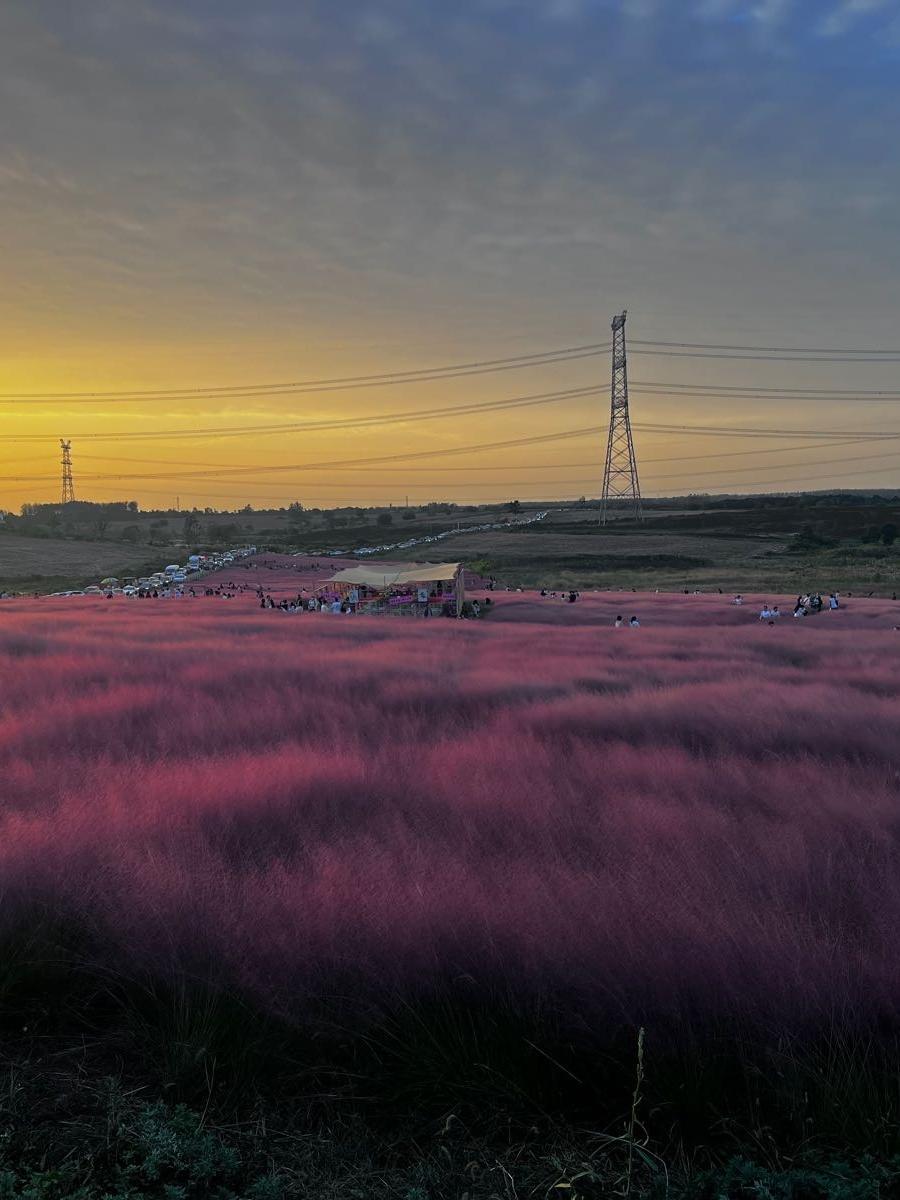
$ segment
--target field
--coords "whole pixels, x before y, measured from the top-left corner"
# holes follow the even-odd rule
[[[696,589],[806,591],[814,580],[817,587],[892,595],[900,577],[900,547],[863,544],[865,530],[900,521],[900,505],[816,504],[811,496],[778,505],[749,497],[740,508],[717,507],[714,498],[693,510],[667,505],[647,506],[642,524],[618,519],[601,529],[596,507],[553,508],[545,522],[517,529],[456,538],[451,542],[453,556],[482,563],[499,578],[524,587],[630,587],[676,591]]]
[[[166,548],[134,547],[120,543],[104,541],[70,541],[63,539],[2,535],[0,539],[0,589],[15,592],[37,591],[44,593],[95,583],[109,573],[138,572],[149,562],[154,569],[165,565]]]
[[[86,598],[5,601],[0,609],[0,749],[4,807],[0,819],[0,990],[8,1056],[34,1063],[76,1053],[88,1067],[235,1119],[249,1104],[290,1102],[307,1113],[415,1114],[416,1138],[450,1120],[520,1131],[549,1120],[619,1136],[628,1125],[639,1027],[646,1029],[640,1127],[660,1153],[682,1156],[747,1139],[775,1154],[810,1144],[897,1152],[900,886],[897,864],[900,805],[900,610],[895,602],[853,599],[839,612],[769,626],[756,621],[756,596],[740,609],[718,595],[595,594],[572,605],[533,594],[496,593],[490,619],[477,622],[299,616],[259,609],[250,590],[230,600],[130,601]],[[270,563],[247,571],[291,591],[318,574],[308,563]],[[621,611],[640,614],[641,629],[611,628]]]
[[[189,549],[205,550],[249,541],[273,551],[322,551],[396,542],[459,527],[459,535],[430,547],[385,554],[387,558],[436,556],[464,560],[516,587],[632,588],[678,592],[685,590],[801,592],[813,587],[893,596],[900,578],[900,542],[881,544],[880,530],[900,526],[900,503],[895,495],[877,497],[849,493],[830,496],[695,497],[687,501],[648,501],[642,524],[618,518],[601,530],[595,503],[551,505],[546,519],[532,525],[469,533],[467,526],[510,518],[507,506],[410,511],[410,521],[400,510],[305,512],[297,523],[287,511],[195,514],[189,531],[183,513],[126,513],[110,516],[103,540],[96,541],[97,507],[86,505],[79,521],[58,521],[55,532],[45,525],[42,537],[28,536],[35,520],[8,519],[0,528],[0,590],[45,592],[83,586],[107,573],[119,575],[158,569],[170,561],[182,561]],[[521,516],[530,516],[546,507],[523,505]],[[78,541],[58,535],[68,528],[79,535]],[[136,535],[136,545],[122,539]]]

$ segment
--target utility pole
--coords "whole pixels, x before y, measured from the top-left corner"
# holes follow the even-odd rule
[[[71,452],[71,441],[59,439],[62,452],[62,490],[61,497],[63,505],[75,501],[75,493],[72,473]]]
[[[630,507],[634,518],[641,522],[643,518],[641,496],[629,412],[625,326],[627,310],[613,319],[611,326],[613,333],[610,421],[601,498],[600,525],[606,525],[611,512],[623,507]]]

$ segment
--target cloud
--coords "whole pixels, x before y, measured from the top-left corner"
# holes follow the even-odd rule
[[[892,131],[899,118],[897,96],[861,58],[852,91],[825,77],[814,57],[830,50],[798,27],[804,0],[690,0],[685,7],[705,22],[686,21],[676,0],[543,0],[541,18],[521,5],[469,0],[422,6],[419,0],[344,0],[308,0],[301,25],[290,0],[198,0],[188,21],[179,0],[84,0],[74,22],[66,5],[10,0],[0,8],[0,227],[11,250],[0,317],[7,318],[28,285],[36,313],[44,290],[48,336],[72,293],[85,295],[77,318],[101,331],[111,312],[183,327],[245,321],[249,330],[308,323],[372,335],[370,321],[419,324],[421,313],[439,311],[448,329],[492,329],[528,313],[535,326],[576,323],[601,289],[624,292],[699,308],[728,286],[741,296],[766,294],[774,243],[819,247],[787,284],[796,300],[826,277],[853,210],[866,213],[858,248],[886,274],[897,262],[894,212],[873,199],[895,192],[900,171]],[[801,38],[811,54],[785,62],[769,47]]]
[[[886,7],[887,0],[844,0],[818,25],[817,32],[824,37],[836,37],[847,33],[859,19],[869,14],[882,10]]]
[[[750,15],[755,22],[767,32],[773,31],[787,20],[790,14],[793,0],[760,0],[750,11]]]

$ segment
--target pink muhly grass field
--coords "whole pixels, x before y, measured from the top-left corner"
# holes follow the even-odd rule
[[[295,615],[257,609],[252,596],[158,602],[84,599],[4,602],[0,614],[0,934],[40,914],[81,929],[98,965],[170,980],[188,975],[250,997],[275,1012],[302,1021],[310,1003],[340,992],[387,1003],[471,987],[521,1003],[555,1001],[572,1021],[635,1020],[651,1014],[814,1026],[850,1012],[863,1024],[896,1016],[900,994],[900,637],[888,602],[857,601],[838,613],[767,627],[720,597],[593,595],[575,605],[499,593],[488,623]],[[641,630],[610,628],[618,611],[642,615]]]

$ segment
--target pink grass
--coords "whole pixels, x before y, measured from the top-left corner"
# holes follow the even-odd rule
[[[119,969],[202,973],[299,1017],[308,996],[351,985],[364,995],[417,994],[471,979],[527,996],[563,995],[584,1019],[641,1010],[812,1021],[849,1008],[863,1021],[896,1014],[900,993],[900,735],[898,606],[885,601],[849,601],[846,611],[761,627],[752,602],[737,611],[721,596],[599,595],[572,604],[501,593],[488,623],[301,615],[259,610],[253,598],[156,601],[79,599],[5,602],[0,610],[0,885],[0,927],[34,901],[91,929],[102,957]],[[643,619],[641,630],[610,628],[617,611]]]

